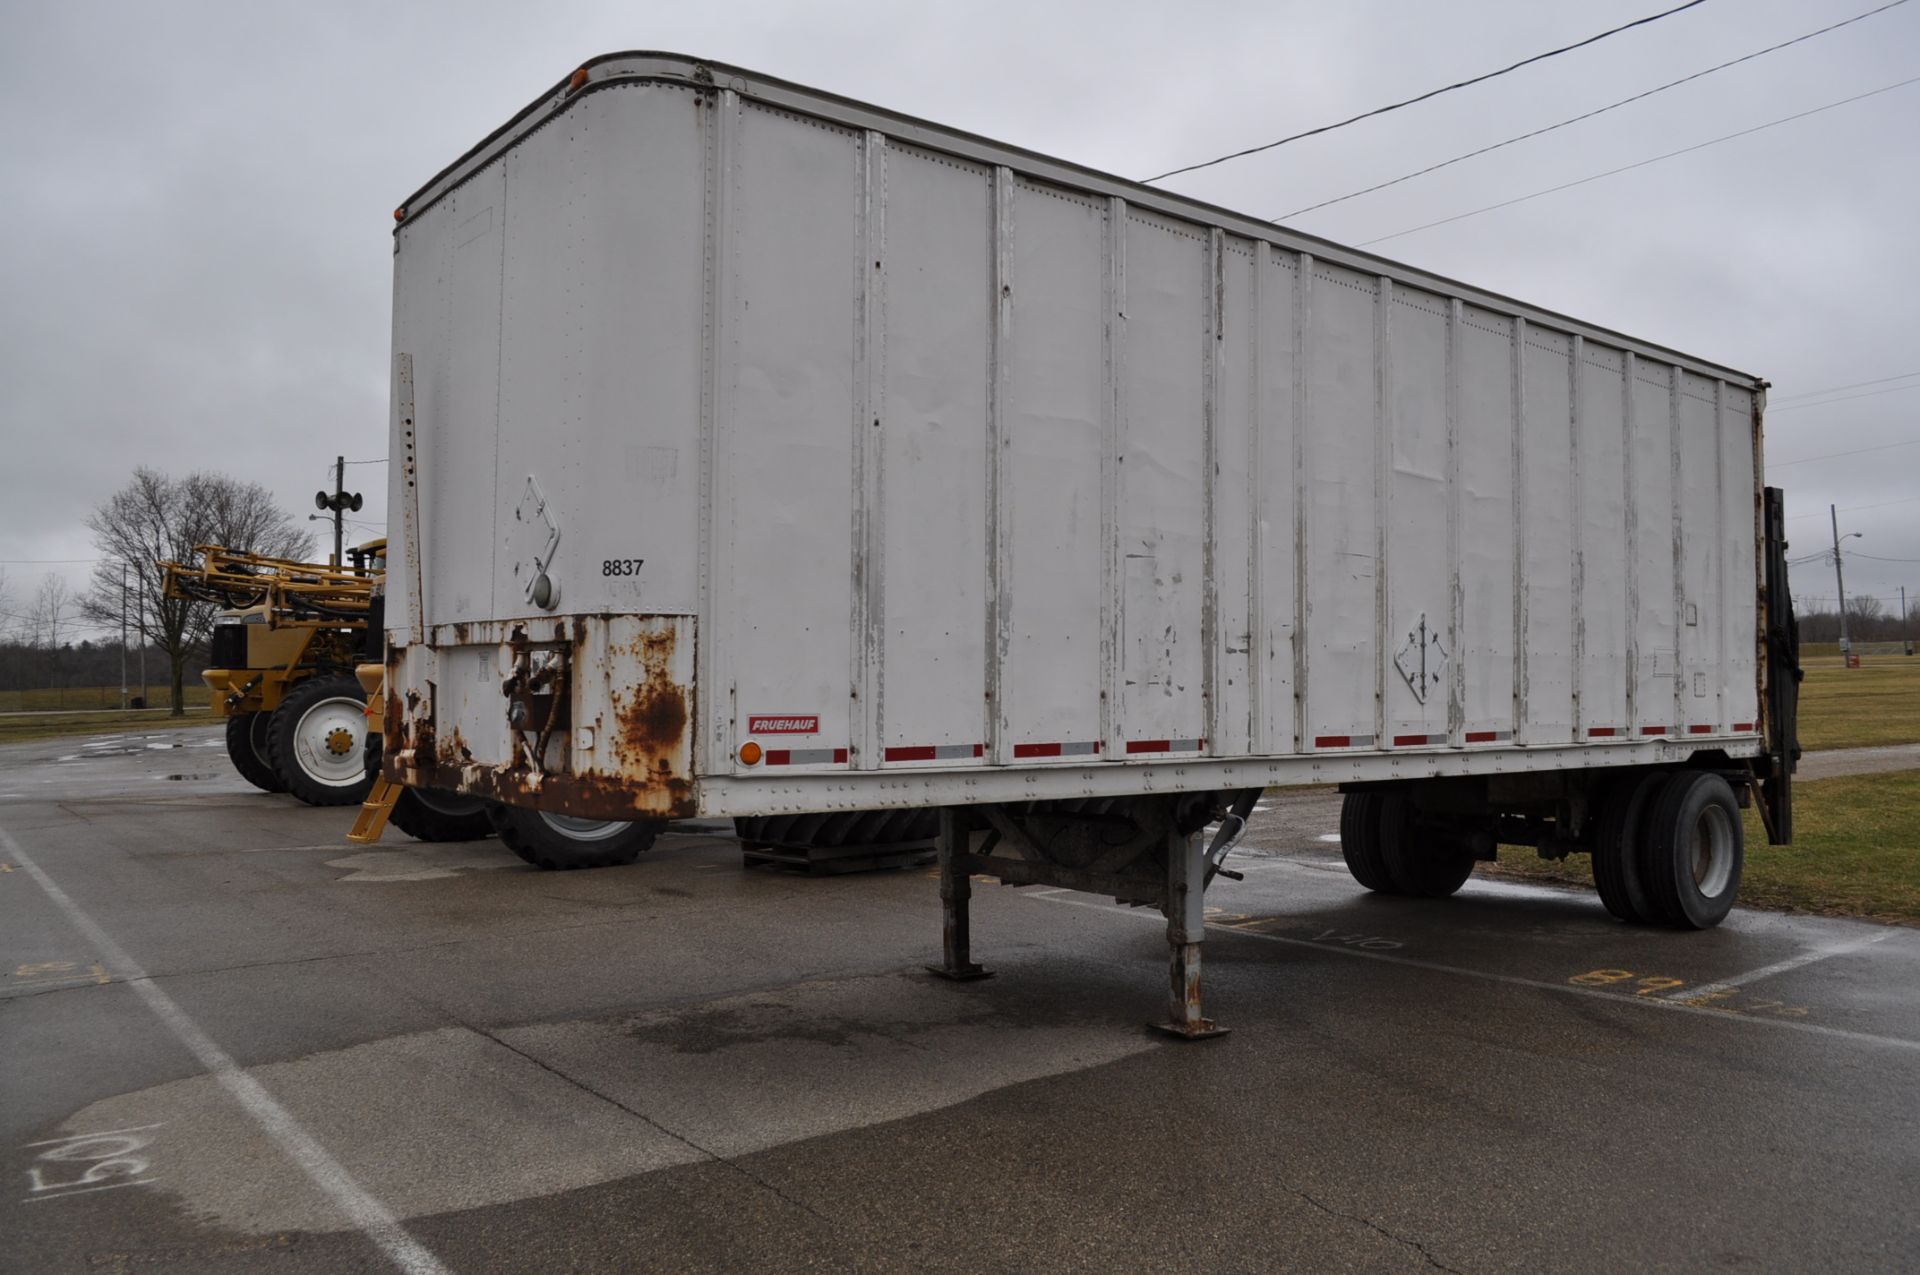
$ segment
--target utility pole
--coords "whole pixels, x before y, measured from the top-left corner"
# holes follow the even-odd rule
[[[127,622],[127,564],[123,559],[122,568],[122,591],[120,653],[120,707],[124,712],[128,707],[127,654],[128,627]]]
[[[357,512],[363,507],[363,496],[358,493],[349,493],[344,490],[344,457],[339,455],[336,459],[335,472],[335,487],[331,493],[323,490],[316,493],[316,507],[323,513],[332,512],[334,525],[334,549],[332,564],[337,567],[343,563],[343,514],[349,510]]]
[[[1904,585],[1900,587],[1901,603],[1901,630],[1904,641],[1905,654],[1909,656],[1913,655],[1913,643],[1911,635],[1910,616],[1907,605],[1906,590]]]
[[[1839,534],[1837,528],[1837,508],[1830,503],[1830,514],[1833,538],[1833,561],[1835,567],[1839,609],[1839,644],[1844,667],[1850,652],[1850,643],[1848,634],[1846,601],[1845,597]]]
[[[336,470],[334,518],[334,543],[333,564],[337,567],[343,562],[343,510],[339,498],[343,493],[344,481],[344,456],[336,456]]]

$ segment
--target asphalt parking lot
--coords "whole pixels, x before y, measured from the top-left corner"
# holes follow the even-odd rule
[[[1585,893],[1478,880],[1445,904],[1367,896],[1338,864],[1333,802],[1313,792],[1269,804],[1237,862],[1247,879],[1216,884],[1207,950],[1208,1008],[1233,1034],[1183,1045],[1144,1029],[1161,1011],[1165,948],[1158,916],[1065,891],[976,889],[974,953],[998,978],[951,986],[921,972],[940,944],[935,881],[922,869],[818,879],[741,869],[737,844],[712,829],[669,837],[635,867],[558,875],[529,870],[496,843],[346,845],[350,811],[310,809],[245,787],[208,730],[0,749],[0,1132],[7,1160],[0,1268],[22,1272],[843,1270],[882,1271],[1910,1270],[1920,1266],[1920,933],[1850,922],[1742,911],[1703,935],[1623,927]]]

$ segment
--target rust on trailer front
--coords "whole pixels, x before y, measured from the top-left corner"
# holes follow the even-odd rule
[[[436,631],[433,651],[401,646],[389,650],[389,685],[398,684],[410,661],[430,662],[438,675],[412,673],[412,685],[428,684],[431,693],[386,697],[389,774],[404,782],[582,818],[618,820],[687,818],[696,813],[692,771],[692,619],[684,616],[577,615],[569,621],[452,625]]]
[[[670,629],[659,632],[643,632],[628,646],[628,653],[637,660],[643,672],[643,680],[627,689],[611,688],[610,697],[619,727],[614,736],[615,755],[624,774],[671,773],[675,757],[683,754],[689,741],[686,736],[690,716],[685,689],[674,682],[671,671],[676,634]]]

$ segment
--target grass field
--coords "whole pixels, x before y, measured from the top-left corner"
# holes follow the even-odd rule
[[[1904,643],[1898,640],[1888,642],[1854,642],[1854,651],[1869,659],[1904,655]],[[1803,661],[1813,658],[1837,658],[1839,654],[1838,642],[1814,643],[1802,642],[1800,651]]]
[[[1920,656],[1865,656],[1859,669],[1846,669],[1836,655],[1802,659],[1806,675],[1801,687],[1799,730],[1802,747],[1806,751],[1920,742]]]
[[[0,691],[0,713],[40,711],[77,711],[93,709],[118,709],[122,701],[119,686],[102,686]],[[209,704],[210,689],[195,676],[183,689],[187,706]],[[153,682],[148,685],[148,704],[166,705],[171,688],[163,683]],[[137,684],[130,689],[130,695],[138,696],[140,692]]]
[[[222,720],[213,716],[208,705],[188,705],[184,718],[172,718],[166,708],[127,711],[35,712],[12,716],[0,714],[0,744],[17,743],[60,737],[119,733],[131,730],[151,731],[214,724]]]
[[[1911,924],[1920,923],[1920,770],[1805,781],[1794,786],[1795,845],[1770,847],[1753,811],[1746,815],[1746,861],[1739,899],[1743,905],[1787,911],[1850,916]],[[1529,847],[1502,847],[1496,872],[1501,875],[1592,887],[1590,859],[1582,854],[1559,861],[1543,861]]]
[[[196,680],[184,688],[187,705],[185,718],[172,718],[166,705],[169,691],[165,685],[149,684],[150,701],[162,706],[141,710],[119,710],[120,687],[48,689],[0,692],[0,744],[26,742],[57,737],[117,733],[129,730],[159,730],[214,723],[209,707],[210,689]]]

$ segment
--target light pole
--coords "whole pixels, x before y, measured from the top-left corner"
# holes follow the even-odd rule
[[[1850,644],[1847,625],[1847,615],[1842,565],[1841,541],[1847,538],[1864,538],[1863,533],[1855,532],[1843,537],[1837,531],[1837,508],[1830,503],[1830,516],[1833,534],[1833,558],[1836,574],[1836,584],[1838,595],[1839,615],[1840,651],[1843,658],[1843,666],[1849,666]]]
[[[141,699],[143,708],[149,706],[149,692],[147,674],[147,650],[150,644],[150,640],[146,626],[146,617],[145,610],[146,574],[143,569],[136,576],[138,590],[137,597],[137,628],[142,640],[142,646],[139,658],[139,670],[142,689]]]
[[[120,661],[121,684],[120,693],[120,707],[124,712],[128,707],[127,654],[128,625],[127,620],[127,579],[128,565],[123,559],[122,566],[122,604],[121,608]]]

